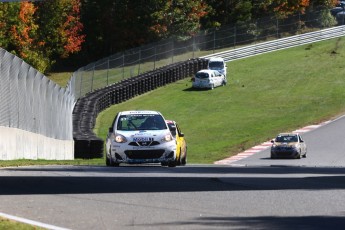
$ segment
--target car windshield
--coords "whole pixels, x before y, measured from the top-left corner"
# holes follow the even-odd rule
[[[277,136],[276,138],[276,142],[296,142],[298,141],[298,137],[295,135],[288,135],[284,136]]]
[[[199,72],[201,73],[196,73],[196,78],[202,79],[206,79],[209,78],[209,74],[204,72]]]
[[[220,69],[224,68],[224,63],[222,62],[210,62],[209,64],[209,68],[212,69]]]
[[[162,116],[155,114],[131,114],[127,115],[121,115],[118,120],[117,126],[117,130],[127,130],[131,131],[136,130],[160,130],[167,129],[167,127],[165,121]]]

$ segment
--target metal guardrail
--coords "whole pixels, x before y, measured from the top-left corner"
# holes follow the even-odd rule
[[[345,25],[339,26],[318,31],[302,34],[270,41],[255,44],[222,52],[214,54],[201,57],[207,59],[211,57],[215,57],[215,56],[223,58],[227,62],[261,54],[275,51],[290,48],[297,46],[304,45],[312,43],[339,37],[345,36]]]

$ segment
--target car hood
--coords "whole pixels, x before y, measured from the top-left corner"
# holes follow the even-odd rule
[[[170,133],[171,132],[167,129],[165,130],[146,130],[128,131],[116,131],[116,134],[120,134],[124,136],[131,141],[135,138],[147,137],[152,138],[155,140],[158,140],[164,138],[164,136]]]
[[[272,145],[279,146],[285,146],[292,147],[298,145],[298,142],[274,142],[274,144]]]

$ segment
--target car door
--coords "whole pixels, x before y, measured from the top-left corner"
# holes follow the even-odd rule
[[[218,72],[216,72],[215,75],[216,82],[216,86],[221,86],[223,81],[222,75]]]

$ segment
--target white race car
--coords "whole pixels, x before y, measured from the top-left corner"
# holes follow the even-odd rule
[[[172,167],[176,166],[176,144],[162,114],[156,111],[124,111],[117,114],[109,131],[106,140],[106,166],[117,166],[121,163],[137,164],[142,163],[161,163],[162,166],[167,166]]]

